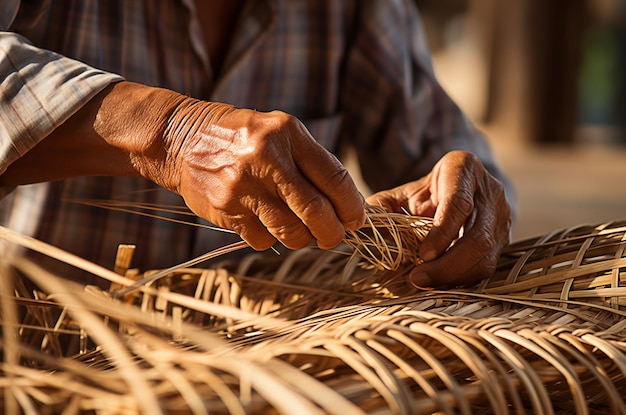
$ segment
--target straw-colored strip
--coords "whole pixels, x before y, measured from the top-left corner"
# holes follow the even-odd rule
[[[370,262],[376,269],[395,271],[407,266],[412,266],[421,262],[418,253],[420,245],[432,227],[432,218],[417,217],[406,214],[393,213],[387,212],[384,208],[371,205],[366,205],[366,223],[362,228],[356,231],[350,231],[346,233],[345,243],[354,249],[355,254],[360,256]]]
[[[0,230],[0,237],[70,262],[103,278],[102,288],[85,287],[62,281],[24,260],[12,261],[2,271],[2,281],[14,281],[14,296],[3,294],[2,330],[14,333],[16,344],[0,343],[4,353],[12,352],[12,364],[4,362],[0,374],[4,408],[36,413],[46,408],[69,413],[141,413],[142,405],[152,404],[164,413],[396,413],[400,414],[461,413],[626,413],[626,281],[623,275],[626,225],[617,222],[562,230],[507,247],[495,275],[475,287],[445,291],[420,291],[406,282],[406,269],[419,260],[403,252],[411,244],[379,224],[379,235],[368,229],[354,247],[327,252],[311,248],[279,256],[255,254],[240,262],[220,262],[215,267],[156,270],[125,278],[35,241]],[[118,287],[137,287],[122,300],[106,288],[113,282]],[[14,277],[13,266],[40,287],[34,292]],[[23,321],[12,321],[3,304],[13,303]],[[132,284],[155,275],[160,276],[138,287]],[[377,252],[373,244],[391,244]],[[81,343],[79,348],[65,349],[69,343]],[[145,388],[149,392],[147,401],[140,395]],[[80,354],[68,354],[65,350],[80,350]]]

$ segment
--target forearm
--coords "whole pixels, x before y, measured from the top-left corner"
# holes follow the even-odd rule
[[[120,82],[110,86],[95,96],[78,111],[23,156],[9,166],[0,179],[0,185],[12,186],[78,176],[92,175],[111,176],[148,176],[156,182],[163,176],[162,186],[170,188],[164,163],[166,158],[166,144],[163,139],[163,133],[167,127],[169,118],[179,104],[187,98],[172,91],[144,86],[127,82]]]

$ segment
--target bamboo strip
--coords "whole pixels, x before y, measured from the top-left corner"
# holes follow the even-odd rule
[[[213,268],[174,267],[131,275],[128,258],[120,262],[116,274],[28,238],[0,229],[0,237],[88,270],[101,278],[105,288],[80,286],[49,273],[23,258],[6,260],[1,271],[3,340],[0,344],[6,360],[0,366],[1,401],[6,411],[117,414],[157,413],[194,414],[217,413],[342,413],[452,414],[493,413],[626,413],[626,283],[625,279],[626,221],[561,230],[507,247],[494,276],[472,288],[420,291],[406,281],[406,270],[420,261],[415,255],[424,234],[404,236],[393,226],[412,227],[416,219],[371,211],[367,228],[331,253],[309,248],[279,256],[255,254],[237,263],[221,262]],[[41,291],[29,292],[21,281],[31,279]],[[65,346],[79,342],[79,353],[72,355]],[[133,287],[122,300],[123,287]]]

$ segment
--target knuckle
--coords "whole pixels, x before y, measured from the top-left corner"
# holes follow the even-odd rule
[[[271,148],[272,144],[282,140],[283,133],[295,121],[290,120],[293,116],[280,111],[273,111],[266,113],[258,113],[251,121],[240,133],[246,137],[246,142],[248,153],[252,156],[266,153]]]
[[[468,152],[465,152],[465,159],[467,163],[472,165],[479,166],[483,166],[482,162],[476,154]]]
[[[476,167],[478,166],[482,166],[482,163],[478,156],[473,153],[465,151],[463,151],[462,154],[462,158],[464,162],[465,165]]]
[[[471,166],[482,165],[482,163],[478,157],[473,153],[467,151],[461,150],[453,150],[446,155],[455,160],[459,164],[465,166]]]
[[[302,218],[305,223],[308,223],[322,216],[324,216],[328,208],[328,202],[325,197],[318,193],[312,194],[301,202],[301,205],[298,210],[301,212]]]
[[[475,205],[473,196],[467,191],[463,190],[460,190],[454,194],[454,195],[449,206],[452,215],[460,218],[464,218],[470,215],[474,209]]]
[[[354,183],[349,171],[344,167],[338,164],[338,168],[328,173],[327,180],[329,186],[335,189],[347,189],[351,187]],[[351,193],[345,192],[345,197],[349,197]]]
[[[268,129],[271,133],[279,133],[283,131],[291,131],[300,128],[300,121],[294,116],[279,110],[275,110],[267,113],[267,120],[266,125]]]
[[[288,113],[278,110],[273,110],[268,113],[269,116],[273,119],[277,126],[278,125],[288,125],[296,120],[296,117]]]

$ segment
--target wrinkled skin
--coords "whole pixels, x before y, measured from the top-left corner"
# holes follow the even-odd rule
[[[340,243],[347,230],[358,229],[364,222],[364,201],[347,171],[338,160],[314,140],[303,125],[294,117],[279,111],[263,113],[222,104],[188,100],[177,106],[165,132],[169,159],[173,160],[174,188],[195,213],[220,226],[234,230],[255,249],[267,249],[277,241],[292,249],[302,248],[315,239],[320,248],[329,249]],[[435,225],[420,248],[419,256],[426,262],[415,267],[409,278],[414,285],[426,287],[471,284],[493,273],[500,253],[509,240],[510,224],[510,211],[502,184],[489,174],[477,157],[465,151],[454,151],[445,155],[425,177],[371,196],[367,202],[381,205],[394,212],[407,211],[416,215],[433,217]]]
[[[0,177],[0,185],[12,186],[84,175],[119,176],[142,176],[180,195],[195,213],[221,227],[234,230],[256,250],[265,250],[278,241],[292,249],[302,248],[315,239],[320,248],[328,249],[340,244],[347,230],[357,230],[365,220],[364,199],[347,171],[333,155],[316,142],[301,122],[294,117],[279,111],[266,113],[193,99],[168,90],[148,87],[129,82],[120,82],[105,89],[63,124],[22,157],[14,162]]]
[[[0,185],[11,186],[83,175],[142,176],[181,195],[196,214],[222,227],[234,230],[255,249],[262,250],[271,247],[277,240],[289,248],[296,249],[306,246],[314,238],[320,248],[329,249],[340,243],[346,231],[361,228],[365,218],[363,198],[346,170],[337,159],[314,140],[299,120],[281,111],[264,113],[223,104],[200,101],[166,90],[121,81],[104,90],[26,154],[12,164],[0,177]],[[403,208],[413,214],[434,217],[434,227],[422,245],[419,254],[426,262],[412,269],[410,279],[416,285],[425,287],[470,284],[490,275],[494,271],[499,254],[509,239],[510,213],[502,185],[487,172],[476,157],[467,152],[455,151],[444,156],[426,177],[371,196],[368,201],[399,213]],[[456,241],[462,228],[464,234]]]
[[[197,214],[219,226],[234,230],[255,249],[261,250],[269,248],[278,240],[288,248],[298,249],[308,245],[314,238],[321,249],[333,248],[343,240],[346,230],[357,230],[365,221],[364,200],[348,172],[336,158],[313,139],[302,123],[294,117],[279,111],[264,113],[214,103],[207,109],[206,103],[180,104],[165,135],[171,138],[170,154],[176,154],[176,174],[179,178],[176,191],[183,196],[188,206]]]
[[[410,282],[419,287],[447,287],[472,284],[494,273],[500,252],[509,243],[511,222],[510,208],[506,200],[503,185],[486,171],[481,162],[471,153],[454,151],[445,155],[425,177],[389,190],[379,192],[367,198],[369,203],[382,205],[391,211],[399,212],[403,208],[412,214],[433,217],[434,225],[419,250],[419,255],[425,262],[415,267],[409,275]]]

